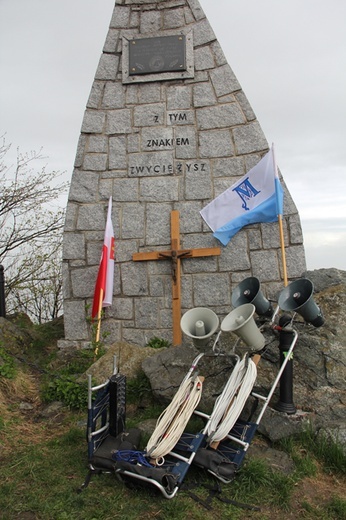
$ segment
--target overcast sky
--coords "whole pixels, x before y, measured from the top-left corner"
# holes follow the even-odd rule
[[[207,16],[230,64],[255,112],[269,143],[275,142],[277,162],[299,211],[302,222],[308,269],[327,267],[346,268],[346,0],[199,0]],[[84,111],[108,29],[115,0],[0,0],[0,136],[6,133],[6,143],[11,143],[13,160],[17,146],[22,153],[43,148],[49,170],[67,171],[66,178],[70,179]]]

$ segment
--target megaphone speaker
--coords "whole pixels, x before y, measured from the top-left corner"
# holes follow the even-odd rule
[[[265,344],[265,339],[264,337],[258,328],[253,317],[255,310],[255,305],[248,303],[246,303],[231,311],[223,320],[221,324],[221,330],[225,332],[233,332],[245,342],[252,350],[257,351],[262,350]]]
[[[279,307],[284,311],[296,312],[302,316],[306,322],[311,323],[313,326],[318,327],[322,326],[324,322],[324,318],[320,309],[315,302],[312,296],[314,288],[312,282],[308,279],[302,278],[304,279],[299,279],[292,282],[282,290],[279,296],[278,303]]]
[[[232,294],[232,304],[235,308],[247,303],[251,303],[255,306],[256,312],[259,316],[264,316],[271,317],[273,314],[273,308],[270,302],[265,298],[260,289],[260,284],[259,280],[255,277],[248,277],[241,282],[234,290]]]
[[[180,324],[183,333],[192,338],[194,345],[198,348],[207,345],[211,336],[215,333],[219,325],[219,318],[213,311],[207,308],[197,307],[188,311],[182,316]]]

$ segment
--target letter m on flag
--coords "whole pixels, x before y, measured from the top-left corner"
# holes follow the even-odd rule
[[[256,197],[260,192],[253,186],[249,180],[248,176],[244,181],[232,190],[238,194],[243,202],[242,207],[242,208],[246,210],[250,210],[250,209],[247,205],[247,201],[251,199],[252,197]]]

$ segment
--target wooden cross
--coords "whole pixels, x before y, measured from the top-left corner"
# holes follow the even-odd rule
[[[204,257],[216,255],[220,255],[221,251],[219,247],[212,248],[180,249],[179,211],[175,210],[171,212],[171,250],[138,253],[134,253],[132,257],[134,261],[165,260],[170,259],[172,263],[172,299],[173,321],[173,346],[181,344],[182,338],[180,325],[181,315],[181,276],[180,263],[181,259],[189,258]]]

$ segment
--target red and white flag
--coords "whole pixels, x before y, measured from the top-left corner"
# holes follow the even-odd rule
[[[112,208],[112,197],[110,197],[108,207],[107,217],[104,240],[100,264],[97,278],[95,286],[92,310],[92,317],[93,319],[98,316],[102,308],[112,305],[114,270],[114,232],[111,218]]]

